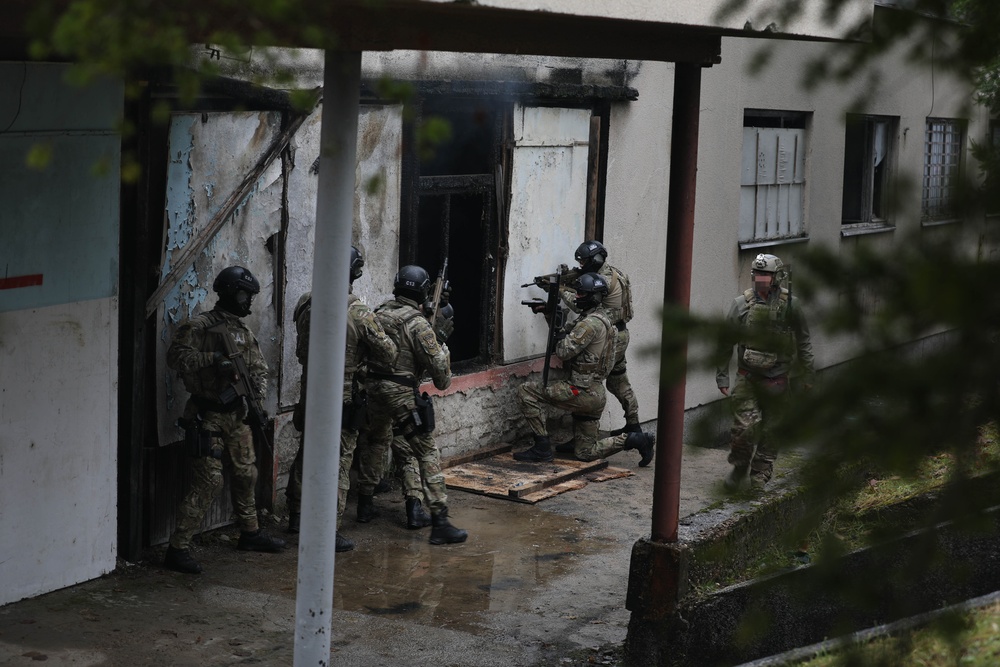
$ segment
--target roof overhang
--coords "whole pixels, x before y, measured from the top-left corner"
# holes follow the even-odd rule
[[[723,17],[718,14],[725,0],[362,0],[298,0],[298,10],[309,18],[309,24],[327,35],[337,35],[339,49],[366,51],[405,49],[435,51],[501,53],[669,61],[710,65],[719,62],[721,36],[734,36],[818,40],[843,39],[872,20],[874,0],[848,0],[834,19],[823,15],[824,2],[804,2],[797,16],[781,15],[782,0],[749,0],[744,10]],[[199,4],[198,28],[188,30],[195,41],[208,41],[214,29],[236,33],[255,46],[322,47],[305,39],[300,25],[290,28],[277,20],[246,12],[234,14],[232,2],[205,0]],[[27,57],[29,40],[23,29],[38,0],[7,0],[0,30],[0,58],[19,59]],[[73,0],[52,0],[56,9],[68,7]]]

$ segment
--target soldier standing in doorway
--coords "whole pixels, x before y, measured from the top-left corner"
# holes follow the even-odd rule
[[[555,353],[563,362],[563,368],[569,370],[569,378],[544,385],[537,383],[525,383],[519,389],[519,397],[524,415],[533,434],[534,444],[530,449],[514,453],[514,460],[530,462],[547,462],[553,460],[552,446],[547,432],[544,407],[549,406],[571,412],[574,426],[573,451],[576,457],[585,461],[606,457],[623,450],[637,450],[640,455],[639,466],[646,467],[652,459],[654,452],[654,437],[636,430],[598,440],[599,422],[607,400],[603,384],[615,363],[616,331],[611,315],[601,306],[609,291],[608,282],[603,276],[593,272],[582,274],[573,281],[574,309],[581,314],[566,330],[557,332]]]
[[[339,533],[350,487],[350,473],[359,431],[365,419],[367,400],[364,384],[365,363],[367,359],[390,364],[394,362],[397,352],[396,345],[388,338],[372,312],[352,291],[353,282],[363,274],[364,258],[358,249],[352,245],[349,272],[348,310],[344,380],[344,398],[340,444],[340,457],[335,552],[351,551],[356,544]],[[303,470],[303,456],[309,340],[311,316],[311,291],[299,298],[293,317],[297,332],[296,355],[302,367],[300,399],[293,415],[294,424],[301,434],[299,447],[291,468],[286,492],[289,514],[288,532],[299,532]]]
[[[787,402],[790,371],[799,370],[804,374],[804,385],[808,390],[814,382],[813,356],[808,326],[799,303],[782,284],[787,275],[783,262],[773,254],[758,254],[752,263],[751,272],[753,287],[736,296],[731,305],[726,319],[741,333],[737,344],[737,380],[731,395],[734,414],[728,462],[734,466],[725,480],[726,487],[732,490],[744,487],[749,473],[750,486],[755,490],[762,490],[772,477],[777,449],[768,428],[769,410],[780,408]],[[724,364],[717,369],[717,385],[723,395],[730,396],[729,368],[733,345],[729,345]]]
[[[203,569],[190,553],[191,542],[211,504],[222,488],[224,464],[231,472],[231,499],[240,533],[237,549],[278,553],[285,545],[285,541],[267,534],[259,529],[254,493],[257,477],[256,460],[251,430],[245,422],[249,409],[243,397],[231,395],[235,364],[225,353],[225,344],[218,332],[209,330],[222,325],[234,341],[259,398],[265,395],[268,368],[254,335],[241,319],[249,314],[252,300],[260,290],[259,283],[249,270],[237,265],[221,270],[212,285],[219,299],[213,309],[192,318],[179,327],[167,351],[167,365],[179,372],[190,395],[183,415],[192,456],[190,463],[192,478],[191,487],[179,506],[177,522],[165,556],[164,567],[183,573],[198,574]]]

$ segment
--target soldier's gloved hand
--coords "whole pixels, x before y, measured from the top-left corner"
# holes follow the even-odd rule
[[[451,289],[449,281],[445,280],[443,284],[439,304],[439,308],[443,308],[450,303],[450,297]]]
[[[450,304],[439,308],[433,327],[439,343],[445,343],[454,330],[454,310]]]
[[[221,352],[215,352],[213,355],[213,363],[218,370],[223,373],[233,373],[235,369],[233,362]]]

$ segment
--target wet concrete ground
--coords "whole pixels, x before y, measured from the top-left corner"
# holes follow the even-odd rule
[[[635,475],[597,483],[530,505],[457,491],[449,492],[452,523],[469,531],[469,540],[461,545],[430,546],[429,529],[410,531],[405,528],[403,502],[392,493],[375,497],[382,516],[369,524],[355,523],[352,505],[341,530],[358,544],[354,551],[338,555],[335,570],[332,665],[396,665],[517,666],[607,664],[610,659],[598,648],[622,644],[630,615],[624,606],[632,544],[650,532],[653,468],[636,468],[637,453],[625,451],[610,458],[611,465],[631,469]],[[295,535],[284,554],[243,553],[235,549],[236,531],[224,529],[205,535],[194,553],[206,569],[200,576],[183,575],[161,569],[163,547],[149,550],[141,563],[123,564],[107,577],[0,608],[0,665],[70,665],[83,667],[153,665],[292,665],[297,557]],[[719,481],[728,469],[722,450],[685,450],[681,481],[681,517],[718,501]],[[283,536],[282,525],[270,529]]]

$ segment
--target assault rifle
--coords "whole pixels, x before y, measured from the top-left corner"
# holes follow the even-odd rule
[[[435,321],[440,302],[442,292],[447,281],[448,258],[446,257],[436,280],[431,304],[429,304],[429,308],[425,308],[429,321],[433,324]]]
[[[267,470],[272,472],[274,458],[272,437],[269,427],[269,418],[260,401],[244,359],[224,321],[208,329],[220,336],[225,350],[224,355],[233,363],[234,369],[230,385],[219,394],[219,403],[226,404],[243,399],[249,411],[245,422],[250,427],[255,441],[262,451],[262,456],[267,462]],[[270,505],[270,496],[273,473],[266,476],[261,475],[263,487],[261,491]]]
[[[560,303],[560,295],[559,286],[565,282],[569,270],[565,264],[559,266],[557,272],[535,277],[532,282],[521,285],[522,287],[538,286],[547,292],[547,299],[523,300],[521,303],[532,308],[532,312],[541,312],[545,315],[549,325],[547,339],[545,358],[543,369],[543,386],[547,386],[549,369],[552,355],[555,349],[556,339],[556,331],[562,328],[565,323],[565,312]],[[538,306],[544,306],[541,310]]]

